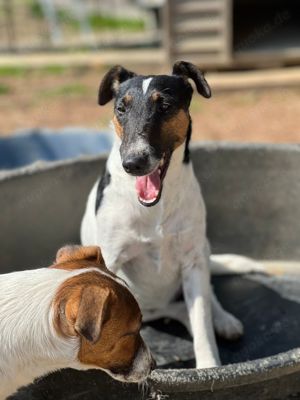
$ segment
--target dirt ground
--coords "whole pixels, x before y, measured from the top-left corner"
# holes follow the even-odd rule
[[[68,126],[81,126],[99,129],[107,129],[112,115],[111,103],[104,107],[97,106],[97,95],[98,87],[102,74],[99,70],[88,68],[75,68],[71,69],[52,67],[31,71],[19,69],[0,70],[0,135],[8,135],[23,128],[43,127],[58,128]],[[221,140],[259,142],[300,142],[300,88],[252,90],[231,92],[215,92],[209,101],[195,94],[191,109],[193,121],[193,140]]]

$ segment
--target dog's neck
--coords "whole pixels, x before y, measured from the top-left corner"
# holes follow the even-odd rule
[[[56,291],[60,283],[66,279],[66,271],[43,268],[35,270],[0,275],[0,310],[1,314],[0,325],[0,399],[4,398],[15,391],[21,386],[28,384],[37,377],[72,364],[76,350],[79,344],[77,340],[63,339],[58,336],[53,328],[51,305]]]

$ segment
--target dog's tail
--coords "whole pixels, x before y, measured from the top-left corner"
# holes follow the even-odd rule
[[[267,270],[263,263],[257,261],[250,258],[234,254],[224,254],[220,255],[210,255],[210,270],[213,275],[237,274],[260,273],[266,274]]]

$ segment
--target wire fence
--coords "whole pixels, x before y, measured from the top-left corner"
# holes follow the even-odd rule
[[[161,28],[159,22],[159,1],[142,0],[18,0],[0,0],[0,52],[22,52],[38,50],[60,50],[92,48],[129,47],[139,47],[159,46],[161,42]]]

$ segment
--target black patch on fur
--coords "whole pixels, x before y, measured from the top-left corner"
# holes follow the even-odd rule
[[[114,97],[115,101],[114,108],[115,117],[122,128],[122,134],[120,150],[121,160],[125,171],[134,176],[143,176],[149,174],[163,157],[163,155],[173,151],[176,144],[176,134],[165,136],[162,128],[181,110],[189,116],[189,109],[194,89],[188,80],[193,80],[199,93],[208,99],[211,95],[210,88],[199,68],[191,63],[180,61],[173,65],[173,75],[138,75],[120,66],[113,67],[104,77],[101,84],[99,94],[99,104],[105,104]],[[189,125],[186,134],[183,163],[189,163],[189,145],[191,134],[191,125]],[[146,93],[144,93],[143,82],[151,77]],[[136,146],[137,141],[143,144],[140,146]]]
[[[190,120],[187,133],[185,142],[185,146],[183,162],[184,164],[188,164],[190,161],[190,154],[189,145],[191,137],[192,131],[192,121],[190,117]]]
[[[169,135],[169,138],[163,138],[162,126],[175,116],[182,109],[187,115],[192,97],[193,90],[188,80],[176,75],[159,75],[157,76],[137,76],[120,84],[119,90],[116,96],[115,105],[115,115],[123,130],[122,140],[120,151],[122,163],[129,161],[135,161],[128,172],[135,176],[141,176],[149,174],[161,159],[164,153],[173,151],[176,140],[176,135]],[[145,95],[143,91],[143,81],[148,78],[152,78]],[[145,144],[143,149],[139,150],[136,143],[141,140]],[[132,99],[129,105],[124,100],[126,95],[130,95]],[[158,91],[159,96],[157,100],[153,100],[151,94]]]
[[[95,214],[97,214],[97,212],[101,204],[103,197],[103,193],[105,188],[109,185],[111,180],[111,176],[109,172],[106,170],[99,182],[97,190],[95,208]]]
[[[110,101],[117,94],[114,87],[114,83],[120,84],[125,81],[135,76],[135,73],[124,68],[121,66],[117,65],[110,69],[106,74],[101,82],[98,94],[98,105],[104,105]]]
[[[204,77],[204,75],[200,69],[195,65],[191,63],[183,61],[179,61],[174,64],[173,69],[173,75],[177,75],[192,79],[194,82],[196,86],[198,93],[202,95],[202,96],[206,98],[210,98],[211,96],[211,90],[207,82]]]

